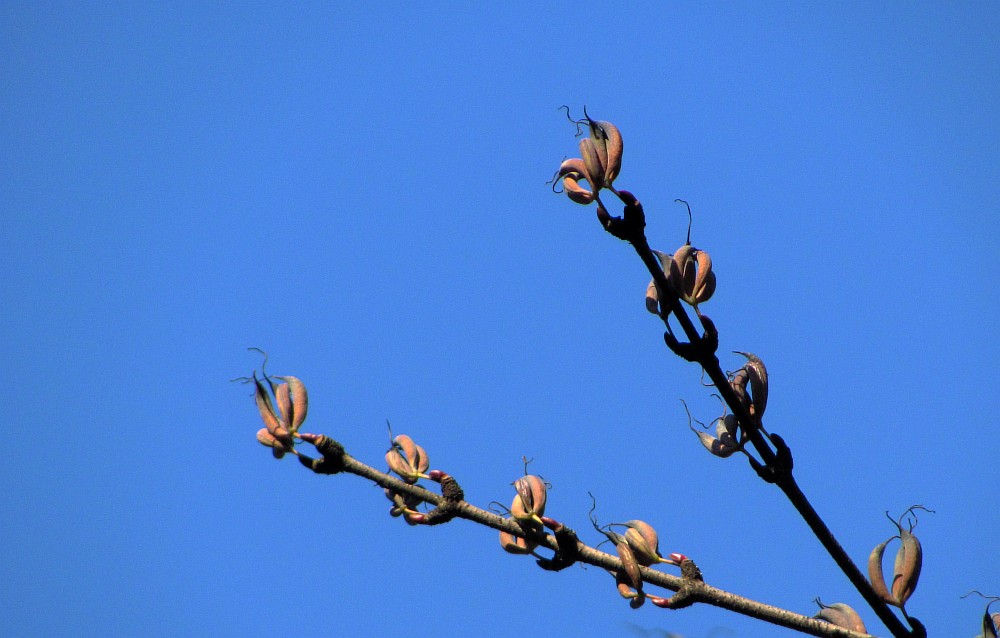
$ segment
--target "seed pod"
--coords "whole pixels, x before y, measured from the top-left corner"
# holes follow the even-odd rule
[[[710,257],[707,252],[698,250],[689,244],[686,244],[676,251],[670,264],[669,280],[676,294],[686,302],[697,308],[699,304],[708,301],[714,293],[716,286],[716,281]]]
[[[622,563],[624,572],[628,579],[628,583],[636,590],[641,590],[642,586],[641,574],[639,568],[639,564],[634,553],[627,542],[618,542],[616,546],[617,553]]]
[[[284,414],[292,432],[297,432],[307,416],[308,408],[308,395],[304,383],[296,377],[292,376],[276,377],[286,382],[291,396],[291,414],[283,411]]]
[[[633,551],[634,556],[640,565],[648,566],[664,561],[658,550],[658,536],[654,528],[646,522],[639,520],[630,520],[623,524],[628,528],[624,535],[625,541]]]
[[[720,419],[722,427],[725,431],[725,434],[731,437],[734,444],[737,442],[739,426],[738,420],[734,414],[727,414]],[[721,429],[717,426],[718,435],[721,440],[725,440],[728,445],[728,440],[724,438]],[[747,440],[749,437],[744,434],[741,438],[742,438],[741,442]]]
[[[894,564],[894,576],[892,586],[892,594],[902,608],[915,591],[922,567],[922,548],[918,539],[910,530],[900,527],[900,537],[901,543]]]
[[[592,179],[589,180],[595,196],[601,189],[605,187],[604,177],[606,172],[606,168],[592,138],[584,138],[579,143],[582,159],[586,168],[587,175]]]
[[[655,279],[651,279],[647,287],[646,294],[646,307],[649,312],[666,318],[670,311],[669,305],[660,303],[664,298],[664,294],[656,284]],[[659,261],[664,274],[668,274],[670,269],[670,264],[672,259],[672,255],[653,250],[652,251]]]
[[[630,586],[626,578],[616,577],[616,586],[619,593],[623,598],[629,599],[633,599],[640,596],[640,594]]]
[[[562,179],[564,188],[567,195],[571,200],[577,203],[587,205],[594,201],[594,193],[590,190],[584,188],[578,183],[582,180],[586,180],[589,184],[591,181],[586,166],[582,159],[574,158],[563,161],[557,175],[557,179]]]
[[[500,543],[503,549],[509,553],[516,554],[530,554],[537,547],[537,543],[530,543],[525,538],[511,534],[505,531],[499,532]]]
[[[693,426],[688,426],[695,432],[703,446],[712,454],[721,458],[727,458],[740,449],[734,438],[729,433],[728,427],[725,419],[716,419],[716,430],[718,438],[714,437],[708,433],[694,428]]]
[[[284,421],[278,418],[269,394],[261,382],[254,377],[255,387],[255,400],[259,413],[266,428],[272,436],[283,443],[286,448],[291,449],[294,444],[294,440],[288,430]]]
[[[747,370],[752,394],[752,403],[750,407],[750,413],[760,421],[766,408],[768,393],[768,376],[766,368],[762,360],[752,353],[736,351],[736,353],[742,355],[748,359],[748,363],[743,367]]]
[[[826,605],[817,599],[816,602],[822,609],[813,617],[839,627],[862,633],[867,633],[866,627],[857,612],[847,605],[843,603],[836,603],[832,605]]]
[[[611,186],[620,171],[623,151],[623,140],[617,127],[609,122],[592,120],[588,118],[590,133],[590,138],[604,169],[603,176],[603,186]]]
[[[732,389],[738,400],[749,411],[751,405],[750,398],[747,392],[747,386],[750,380],[750,373],[745,365],[735,372],[729,382]]]
[[[889,542],[898,537],[894,536],[876,546],[871,552],[868,563],[868,569],[869,579],[874,591],[878,597],[889,605],[900,606],[899,602],[890,594],[884,578],[882,565],[884,552],[886,547]]]
[[[284,444],[270,433],[267,428],[262,428],[257,431],[256,437],[258,442],[267,447],[272,448],[272,453],[275,458],[279,459],[283,457],[287,450]]]
[[[514,519],[540,528],[543,524],[540,517],[544,514],[547,496],[547,487],[545,483],[540,477],[533,475],[526,475],[513,482],[518,494],[514,498],[510,510]]]
[[[428,478],[426,472],[429,467],[429,458],[422,447],[415,444],[408,435],[398,435],[393,440],[393,445],[386,454],[386,460],[391,470],[397,474],[407,483],[414,484],[421,478]]]
[[[293,410],[290,391],[289,387],[287,383],[280,383],[275,388],[275,398],[281,419],[284,424],[290,424],[293,416]]]

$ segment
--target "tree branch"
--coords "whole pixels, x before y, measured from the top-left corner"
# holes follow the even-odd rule
[[[620,225],[615,233],[604,223],[605,229],[621,239],[628,240],[645,265],[664,296],[659,301],[668,305],[670,313],[664,313],[661,317],[669,331],[668,319],[670,314],[676,317],[689,341],[691,360],[700,364],[747,435],[763,463],[763,472],[755,466],[762,478],[777,485],[783,492],[830,555],[890,632],[897,638],[921,638],[927,634],[918,621],[910,631],[881,599],[805,496],[793,477],[789,451],[787,463],[768,444],[757,421],[735,394],[723,370],[713,347],[706,347],[706,338],[699,333],[670,284],[659,261],[651,249],[644,234],[645,218],[641,204],[632,194],[622,190],[622,199],[625,204],[625,216],[616,220]]]
[[[461,518],[486,527],[523,537],[525,531],[516,521],[475,506],[460,498],[454,496],[462,492],[452,477],[440,472],[431,474],[442,483],[442,494],[431,491],[420,485],[408,483],[357,460],[348,454],[340,444],[327,436],[302,433],[302,440],[313,444],[323,456],[317,459],[296,452],[302,465],[320,474],[348,473],[365,478],[386,489],[413,497],[434,507],[427,515],[433,518],[430,524],[436,523],[434,512],[447,512],[447,518]],[[702,580],[700,570],[689,560],[682,563],[682,578],[646,567],[639,567],[642,580],[649,584],[678,593],[669,600],[671,609],[698,603],[703,603],[794,630],[813,636],[843,638],[863,638],[868,635],[845,629],[823,621],[749,599],[709,585]],[[622,571],[624,567],[620,559],[577,540],[574,560],[604,569],[613,574]],[[556,552],[561,551],[556,535],[540,533],[533,539],[540,546]],[[564,528],[561,524],[551,521],[559,528]]]

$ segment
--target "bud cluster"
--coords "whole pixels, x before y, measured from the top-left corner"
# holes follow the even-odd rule
[[[599,194],[603,188],[617,194],[612,184],[621,170],[623,143],[619,129],[611,122],[593,120],[585,115],[585,120],[579,121],[588,125],[589,136],[581,140],[579,145],[582,158],[575,158],[562,161],[555,180],[562,180],[565,193],[574,202],[585,205],[597,201],[599,210],[607,214]],[[587,182],[589,189],[581,185],[582,180]]]
[[[672,255],[653,250],[659,260],[670,287],[670,293],[689,304],[699,313],[699,304],[709,301],[716,290],[716,277],[712,269],[712,260],[707,252],[685,244]],[[646,289],[646,307],[648,311],[665,319],[670,313],[669,304],[664,302],[666,295],[652,279]]]
[[[294,448],[295,440],[299,435],[299,429],[306,417],[308,409],[308,397],[304,383],[294,376],[272,377],[283,382],[276,385],[269,376],[264,375],[267,387],[253,374],[252,379],[255,386],[255,401],[265,427],[258,430],[256,437],[261,444],[272,449],[273,457],[280,459],[287,453],[297,454]]]
[[[616,587],[620,596],[628,600],[631,607],[636,608],[642,606],[647,598],[657,606],[667,606],[667,599],[647,594],[643,591],[643,583],[640,567],[648,567],[661,563],[676,565],[687,559],[683,554],[672,553],[666,558],[662,556],[659,550],[658,535],[655,529],[645,521],[635,519],[620,523],[613,523],[600,528],[594,520],[594,527],[600,532],[614,545],[623,568],[615,573]],[[613,531],[613,527],[625,528],[624,534]]]
[[[499,540],[502,548],[509,553],[518,554],[532,554],[537,547],[538,543],[535,539],[542,531],[544,524],[543,518],[547,499],[547,485],[541,477],[534,475],[524,475],[513,483],[516,493],[509,509],[509,518],[515,521],[524,532],[523,536],[515,535],[505,531],[500,531]]]
[[[391,447],[386,453],[385,458],[390,470],[395,473],[405,482],[412,485],[416,484],[420,478],[430,479],[429,471],[429,457],[423,447],[416,444],[411,437],[403,434],[393,437]],[[416,509],[422,503],[421,499],[409,494],[401,493],[386,487],[385,495],[393,504],[389,514],[394,517],[402,516],[408,524],[414,525],[424,522],[426,515]]]

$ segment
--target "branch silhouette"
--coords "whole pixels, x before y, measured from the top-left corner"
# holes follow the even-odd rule
[[[685,243],[672,254],[652,250],[645,235],[646,216],[638,197],[613,185],[621,169],[623,142],[614,124],[591,119],[584,110],[584,119],[571,121],[590,135],[580,140],[581,158],[563,160],[553,181],[575,204],[596,204],[598,221],[606,232],[630,244],[652,277],[646,297],[647,309],[664,322],[664,342],[676,356],[699,365],[730,411],[716,421],[715,435],[696,430],[700,440],[712,454],[723,458],[742,453],[759,478],[779,488],[891,635],[897,638],[924,638],[927,630],[904,607],[918,582],[923,551],[913,532],[915,510],[924,508],[914,505],[892,521],[899,533],[874,548],[869,559],[867,578],[851,559],[795,481],[792,450],[778,433],[765,429],[763,419],[769,395],[766,365],[755,353],[735,351],[747,360],[737,372],[725,373],[717,356],[721,337],[714,321],[700,310],[715,292],[716,280],[708,252],[692,246],[690,222]],[[700,602],[815,636],[861,637],[869,635],[857,613],[844,603],[820,604],[820,611],[811,618],[710,586],[692,560],[680,554],[660,555],[655,529],[639,520],[600,527],[592,516],[593,527],[615,545],[616,556],[582,542],[572,528],[545,514],[546,484],[538,476],[526,475],[514,483],[517,494],[505,516],[469,503],[455,477],[431,467],[427,453],[407,435],[394,436],[385,460],[394,476],[351,457],[337,441],[326,435],[300,432],[309,405],[305,385],[295,377],[271,377],[264,371],[245,380],[255,385],[255,400],[264,424],[256,438],[279,458],[292,453],[307,469],[320,474],[352,474],[381,485],[392,504],[391,514],[413,525],[438,525],[459,518],[499,531],[501,547],[512,554],[534,555],[539,568],[555,571],[583,562],[613,574],[619,592],[635,608],[647,602],[662,608],[680,609]],[[896,538],[900,541],[890,586],[883,577],[882,558],[887,544]],[[612,216],[600,197],[603,190],[614,195],[623,203],[622,216]],[[315,458],[299,452],[296,443],[312,444],[321,456]],[[681,568],[679,577],[654,568],[660,562]],[[644,591],[644,583],[675,593],[666,597]],[[429,480],[437,491],[418,484]],[[891,609],[899,608],[906,623]],[[623,535],[611,528],[625,528]]]

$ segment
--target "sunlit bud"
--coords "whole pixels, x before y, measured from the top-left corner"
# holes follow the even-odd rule
[[[826,605],[817,599],[816,602],[821,608],[820,612],[813,617],[839,627],[866,634],[867,630],[859,615],[849,606],[843,603],[836,603],[832,605]]]
[[[543,524],[540,517],[544,514],[547,496],[547,487],[545,483],[540,477],[533,475],[527,475],[518,479],[514,484],[517,494],[514,499],[511,508],[511,514],[518,521],[531,521],[539,526]]]
[[[658,536],[654,528],[646,522],[639,520],[630,520],[623,524],[628,528],[624,535],[625,540],[632,550],[637,561],[640,565],[647,566],[667,561],[660,554],[658,548]]]
[[[693,247],[688,243],[676,251],[670,264],[669,280],[675,292],[681,299],[690,304],[697,310],[699,304],[708,301],[714,293],[716,286],[716,278],[712,270],[712,263],[708,253]]]
[[[398,435],[393,440],[393,445],[386,454],[386,460],[391,470],[397,474],[406,482],[412,484],[421,478],[430,478],[425,474],[429,467],[429,459],[423,448],[415,444],[408,435]]]

